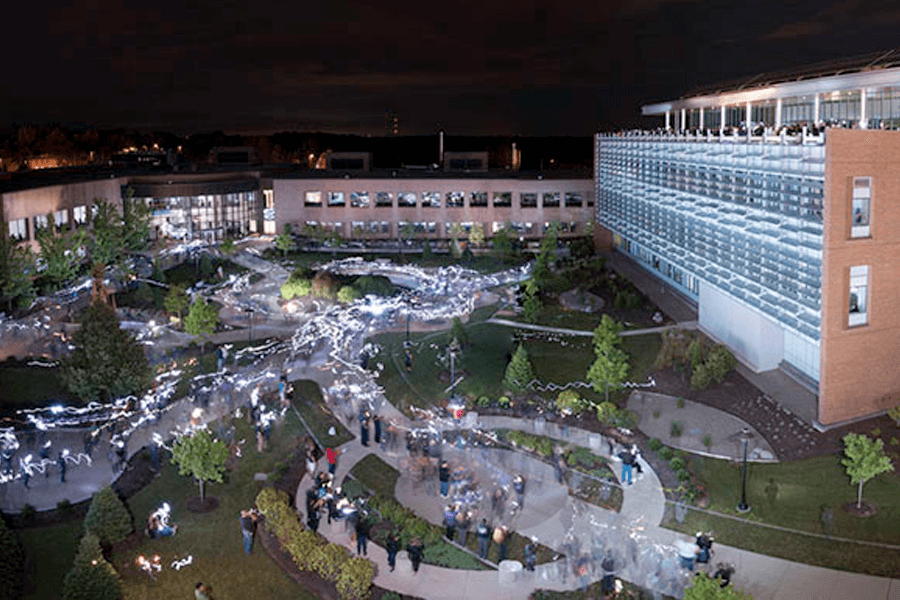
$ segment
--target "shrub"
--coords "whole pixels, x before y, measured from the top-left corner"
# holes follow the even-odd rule
[[[685,469],[681,469],[676,471],[676,475],[679,481],[683,482],[688,481],[691,477],[690,472]]]
[[[708,434],[707,434],[703,436],[702,440],[702,444],[709,450],[711,446],[712,440],[710,435]]]
[[[654,410],[653,413],[653,417],[655,418],[659,418],[660,414],[660,411],[658,410]]]
[[[717,343],[709,352],[704,364],[708,370],[711,378],[718,383],[722,382],[727,374],[737,366],[737,361],[732,352],[726,346]]]
[[[598,404],[596,409],[598,422],[607,425],[614,425],[617,419],[619,412],[619,408],[611,402],[603,402]]]
[[[349,600],[365,600],[371,595],[371,583],[374,576],[374,564],[365,558],[357,557],[352,557],[344,563],[335,581],[336,588],[342,599]],[[392,592],[381,596],[382,600],[390,600]],[[400,595],[393,594],[398,600]]]
[[[703,361],[702,344],[699,337],[695,337],[690,343],[687,348],[686,354],[691,366],[692,371],[698,367]]]
[[[87,532],[81,539],[73,567],[65,576],[62,593],[63,600],[119,600],[123,595],[118,575],[112,565],[104,559],[97,536]]]
[[[19,598],[24,578],[24,553],[20,541],[14,532],[8,529],[4,520],[0,517],[0,600],[12,600]]]
[[[580,414],[584,408],[583,403],[578,393],[573,390],[565,390],[560,392],[556,400],[556,408],[560,411],[565,413]]]
[[[890,440],[890,445],[895,446],[896,446],[900,445],[900,439],[899,441],[897,437],[892,437]]]
[[[107,486],[95,494],[93,498],[84,521],[84,529],[86,533],[94,533],[103,544],[111,544],[125,539],[134,529],[132,517],[125,505],[111,487]]]
[[[705,389],[709,387],[713,379],[709,369],[705,363],[702,363],[695,368],[692,373],[690,383],[692,389]]]
[[[666,446],[664,446],[659,450],[658,455],[662,460],[668,460],[672,458],[673,452],[671,448]]]
[[[395,294],[396,290],[396,286],[386,277],[378,275],[367,275],[356,278],[352,286],[357,289],[362,296],[371,295],[389,297]]]
[[[66,515],[72,512],[73,507],[71,503],[67,498],[58,502],[56,507],[58,511],[62,514]]]
[[[619,410],[615,417],[614,422],[616,427],[632,430],[636,428],[639,418],[636,412],[626,409],[624,410]]]
[[[503,408],[507,408],[510,406],[511,400],[506,396],[500,396],[502,397],[498,398],[498,402],[499,406]]]
[[[873,437],[877,437],[881,435],[882,432],[881,429],[876,427],[872,429],[871,434]]]
[[[900,405],[897,405],[887,411],[888,416],[894,421],[897,427],[900,427]]]
[[[683,430],[683,424],[679,421],[672,421],[670,428],[670,435],[673,437],[681,437]]]
[[[677,408],[682,409],[684,408],[685,404],[685,400],[683,397],[679,397],[676,402]]]
[[[657,452],[661,449],[662,445],[661,441],[656,438],[650,438],[648,442],[648,447],[652,452]]]
[[[477,405],[480,407],[485,408],[491,405],[491,399],[486,396],[481,396],[477,401]]]
[[[31,505],[26,503],[23,507],[20,513],[20,517],[23,523],[27,525],[34,523],[36,516],[36,508]]]
[[[679,456],[673,456],[669,462],[669,467],[674,471],[678,471],[684,469],[686,464],[684,459]]]
[[[339,302],[346,304],[352,303],[354,301],[359,299],[362,295],[352,286],[348,286],[344,285],[346,286],[341,287],[337,294],[337,298]]]
[[[308,562],[312,570],[314,571],[327,581],[335,582],[344,564],[350,557],[349,553],[345,547],[334,544],[324,544],[316,547],[311,551]]]
[[[282,296],[285,300],[289,300],[295,297],[304,297],[309,295],[312,290],[312,282],[307,279],[297,279],[291,278],[281,286],[280,291]]]

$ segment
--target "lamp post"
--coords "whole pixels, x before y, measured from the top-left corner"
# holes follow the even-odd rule
[[[449,349],[450,354],[451,370],[451,401],[454,401],[456,397],[455,392],[455,360],[456,354],[458,350],[458,343],[456,338],[454,337],[450,344]]]
[[[753,434],[748,427],[744,427],[741,431],[738,436],[743,445],[742,487],[741,492],[741,501],[737,507],[737,511],[743,513],[749,512],[751,508],[747,503],[746,498],[747,467],[748,447],[749,440],[753,438]]]
[[[244,309],[248,316],[248,343],[252,344],[252,316],[254,309],[248,307]]]
[[[410,339],[410,323],[411,315],[412,299],[409,295],[405,297],[406,307],[406,340],[404,346],[405,348],[409,348],[411,344]]]

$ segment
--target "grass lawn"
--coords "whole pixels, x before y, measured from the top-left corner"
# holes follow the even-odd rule
[[[375,493],[388,497],[394,497],[396,483],[400,476],[398,471],[373,454],[369,454],[354,465],[350,472],[358,481]]]
[[[285,421],[274,428],[269,452],[259,455],[251,443],[246,444],[235,470],[226,474],[224,484],[207,484],[207,494],[218,497],[221,506],[207,514],[190,513],[186,508],[186,499],[198,495],[198,486],[188,477],[178,475],[175,467],[167,465],[157,479],[128,501],[137,529],[142,530],[148,514],[165,502],[170,502],[174,522],[180,525],[175,537],[155,540],[144,538],[138,547],[116,553],[110,558],[122,578],[126,600],[190,598],[196,582],[201,581],[211,586],[213,597],[219,600],[255,598],[292,598],[307,600],[315,597],[286,576],[257,543],[251,556],[245,556],[242,548],[238,519],[240,509],[250,507],[262,484],[253,480],[254,472],[271,472],[278,462],[292,453],[301,428],[296,416],[289,413]],[[82,523],[75,523],[32,530],[23,535],[29,553],[42,556],[36,563],[34,576],[39,586],[31,598],[55,598],[60,594],[64,575],[70,567],[77,535]],[[155,581],[135,567],[135,558],[140,555],[160,555],[164,568]],[[237,439],[252,440],[252,433],[245,419],[235,420]],[[169,566],[174,559],[193,556],[192,564],[177,571]]]
[[[0,394],[3,410],[9,412],[24,408],[43,407],[53,403],[80,403],[79,399],[67,390],[61,378],[59,369],[34,366],[28,366],[25,362],[11,361],[0,363]]]
[[[337,447],[354,438],[324,405],[320,388],[316,382],[309,380],[292,381],[294,396],[293,404],[318,440],[323,444]],[[331,437],[328,433],[328,429],[333,426],[337,434]]]
[[[83,521],[75,520],[51,526],[18,530],[17,532],[27,553],[26,577],[27,581],[23,600],[44,600],[60,597],[64,575],[71,569],[79,541],[83,533]]]
[[[545,306],[538,312],[535,324],[543,326],[562,328],[585,331],[593,331],[599,325],[602,313],[586,313],[578,311],[567,310],[557,306]],[[526,323],[524,317],[520,314],[513,317],[504,317],[518,322]]]
[[[837,454],[779,464],[750,464],[748,471],[747,500],[753,509],[744,518],[803,531],[823,533],[822,512],[827,509],[833,512],[833,524],[828,533],[835,536],[897,545],[900,534],[900,479],[894,473],[883,474],[864,485],[863,499],[878,506],[878,514],[867,518],[859,518],[846,513],[841,507],[846,503],[855,501],[857,486],[851,485]],[[822,566],[893,576],[900,574],[900,552],[862,545],[833,542],[741,523],[725,518],[691,512],[685,531],[693,532],[709,527],[715,531],[717,539],[723,543]],[[710,491],[710,510],[736,515],[735,508],[740,499],[740,468],[728,461],[693,457],[689,468]]]
[[[209,257],[209,263],[211,266],[211,273],[202,278],[199,265],[203,261],[186,261],[165,271],[165,279],[167,284],[176,284],[186,286],[194,286],[199,280],[203,280],[209,284],[214,284],[221,281],[216,272],[219,266],[221,266],[226,279],[230,274],[240,275],[245,273],[249,270],[229,260],[216,257]]]

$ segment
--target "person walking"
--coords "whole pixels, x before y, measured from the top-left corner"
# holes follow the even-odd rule
[[[498,563],[506,559],[508,539],[508,530],[505,525],[494,528],[493,537],[493,541],[499,545],[499,556]]]
[[[417,573],[423,557],[424,545],[419,537],[414,537],[408,545],[407,550],[409,557],[411,561],[414,573]]]
[[[335,474],[337,462],[339,451],[331,448],[326,448],[326,457],[328,464],[328,473],[333,476]]]
[[[369,413],[361,410],[360,417],[360,435],[361,445],[368,448],[369,436]]]
[[[524,478],[521,474],[517,474],[514,479],[513,483],[515,492],[516,492],[517,496],[518,509],[521,510],[524,506],[525,482]]]
[[[65,457],[62,452],[59,452],[58,458],[57,460],[57,464],[60,470],[60,482],[65,484],[66,480],[66,471],[67,467]]]
[[[452,506],[448,504],[445,506],[444,513],[443,522],[446,529],[446,536],[448,540],[453,541],[456,527],[456,513]]]
[[[441,497],[447,498],[449,491],[449,485],[451,474],[450,465],[445,461],[440,463],[439,471],[440,491]]]
[[[369,527],[367,519],[361,515],[358,519],[355,526],[357,549],[357,555],[367,555],[367,541],[369,534]]]
[[[634,463],[634,455],[629,451],[624,451],[619,453],[618,457],[622,460],[622,474],[621,479],[623,484],[632,485],[632,467]]]
[[[525,566],[526,570],[533,572],[535,571],[536,555],[535,539],[533,537],[526,545],[524,549]]]
[[[254,534],[257,517],[255,512],[250,510],[241,510],[240,515],[240,525],[242,534],[244,550],[247,555],[251,554],[252,550]]]
[[[382,420],[380,416],[376,414],[373,418],[374,434],[374,443],[381,445],[382,443]]]
[[[399,541],[397,537],[394,533],[388,535],[386,543],[387,558],[391,573],[395,570],[396,560],[396,555],[399,549]]]
[[[478,542],[478,556],[483,559],[487,559],[491,536],[491,528],[489,527],[485,518],[483,518],[476,530],[476,534]]]

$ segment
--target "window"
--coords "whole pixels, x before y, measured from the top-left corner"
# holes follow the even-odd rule
[[[34,229],[35,234],[40,231],[48,227],[48,219],[47,215],[37,215],[33,217]]]
[[[393,206],[393,194],[388,192],[377,192],[375,205],[379,207],[388,207]]]
[[[565,207],[579,207],[583,206],[583,201],[581,193],[567,192],[565,195]]]
[[[852,214],[851,237],[855,238],[870,237],[870,212],[871,190],[871,177],[853,177],[852,202]]]
[[[543,207],[558,207],[560,204],[560,192],[549,192],[543,194]]]
[[[494,192],[493,197],[493,205],[496,207],[510,207],[512,203],[512,192]]]
[[[328,192],[328,202],[329,206],[345,206],[345,196],[343,192]]]
[[[440,192],[424,192],[422,198],[424,207],[440,208],[441,203],[440,198]]]
[[[416,194],[409,192],[399,192],[398,195],[398,205],[404,207],[416,207]]]
[[[25,217],[20,219],[10,220],[8,224],[9,230],[9,235],[16,241],[28,240],[28,221]]]
[[[463,207],[464,203],[464,192],[458,191],[447,192],[446,199],[446,204],[447,208],[459,207]]]
[[[477,207],[486,207],[488,204],[488,196],[486,192],[472,192],[471,195],[470,206]]]
[[[322,202],[322,193],[319,191],[309,191],[305,193],[305,206],[321,206]]]
[[[850,268],[850,287],[849,310],[849,326],[855,326],[867,324],[868,285],[868,266],[854,266]]]
[[[54,216],[54,222],[56,233],[60,233],[63,231],[68,229],[68,211],[64,209],[62,210],[55,211]]]
[[[537,201],[538,193],[520,193],[520,204],[522,208],[533,208],[537,207]]]
[[[369,196],[368,192],[362,191],[360,192],[351,192],[350,196],[351,200],[351,207],[369,207]]]
[[[79,206],[75,206],[73,210],[73,216],[76,227],[80,227],[86,225],[87,221],[87,207],[83,205]]]

